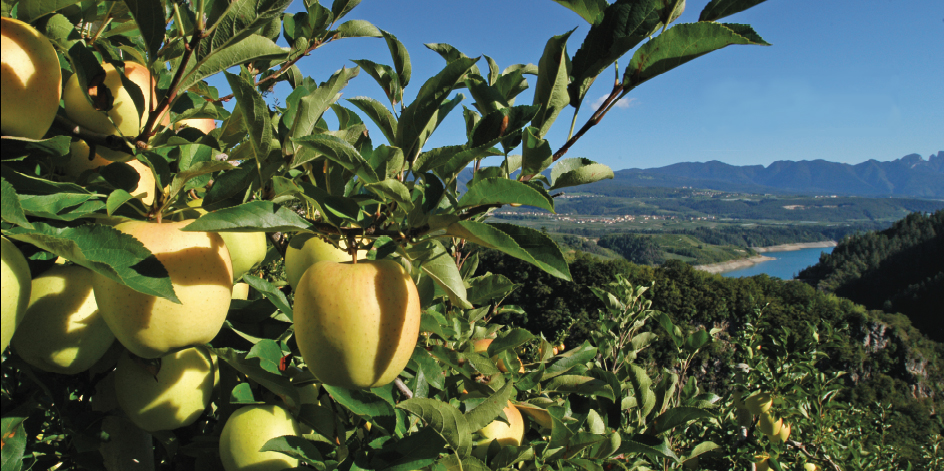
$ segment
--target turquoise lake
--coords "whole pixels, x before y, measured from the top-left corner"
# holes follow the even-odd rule
[[[763,274],[784,279],[791,279],[802,270],[818,262],[821,253],[831,253],[834,247],[810,248],[791,251],[762,253],[765,256],[772,257],[776,259],[755,264],[749,267],[722,273],[723,277],[743,277]]]

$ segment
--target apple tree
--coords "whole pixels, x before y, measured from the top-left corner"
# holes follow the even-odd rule
[[[557,0],[590,25],[582,41],[572,31],[549,37],[542,55],[527,63],[499,65],[488,56],[470,57],[448,44],[428,44],[445,62],[433,77],[413,78],[409,52],[394,34],[354,16],[360,0],[305,1],[297,13],[286,13],[289,0],[98,1],[3,0],[3,134],[2,138],[3,330],[14,338],[3,362],[3,470],[32,469],[393,469],[638,469],[679,467],[718,446],[693,431],[715,414],[717,398],[686,374],[689,359],[711,341],[712,331],[683,332],[646,306],[642,290],[619,280],[598,295],[607,303],[593,341],[554,353],[554,345],[524,329],[490,323],[492,315],[512,308],[501,301],[517,285],[501,275],[474,276],[478,247],[498,250],[566,280],[571,276],[563,254],[548,236],[533,229],[488,221],[489,212],[507,205],[525,205],[552,212],[559,190],[614,176],[610,168],[583,157],[567,157],[568,151],[635,87],[702,55],[732,45],[767,45],[749,25],[719,22],[762,1],[711,0],[694,23],[674,24],[686,6],[685,0]],[[390,52],[389,63],[320,64],[336,72],[321,84],[303,74],[298,63],[317,64],[317,49],[354,37],[373,37]],[[73,327],[78,300],[94,299],[98,310],[81,323],[104,322],[117,340],[88,368],[71,376],[53,371],[48,362],[70,363],[88,344],[108,345],[112,338]],[[651,372],[635,358],[658,335],[668,335],[683,355],[672,371]],[[30,323],[40,299],[27,293],[56,263],[83,269],[44,298],[51,320]],[[53,96],[54,113],[29,108],[7,97],[31,92],[34,77],[59,78],[35,93]],[[592,83],[615,70],[615,79],[605,101],[583,121],[577,118]],[[447,117],[465,123],[465,140],[431,149],[429,138]],[[57,351],[47,346],[44,361],[28,360],[25,336],[38,334],[72,341]],[[354,79],[376,81],[377,97],[338,98]],[[548,132],[565,110],[573,114],[567,141],[550,143]],[[53,47],[58,65],[29,56],[29,40]],[[280,81],[292,91],[275,105],[265,96]],[[531,87],[531,104],[515,100]],[[223,91],[206,81],[222,75]],[[7,126],[7,115],[30,126]],[[382,135],[369,136],[367,122]]]

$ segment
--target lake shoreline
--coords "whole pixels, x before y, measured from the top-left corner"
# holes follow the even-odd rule
[[[748,267],[767,261],[776,260],[776,258],[763,255],[758,255],[744,259],[731,260],[717,263],[693,266],[697,270],[704,271],[714,274],[719,274]],[[834,241],[822,241],[820,242],[785,244],[766,247],[756,247],[752,249],[756,252],[763,253],[791,251],[812,248],[822,248],[835,247],[838,243]]]

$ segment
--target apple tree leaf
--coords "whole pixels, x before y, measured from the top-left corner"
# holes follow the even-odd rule
[[[17,11],[18,19],[27,23],[31,23],[35,20],[50,13],[58,11],[64,8],[80,2],[82,0],[47,0],[43,1],[21,1],[17,3],[18,6]]]
[[[373,392],[369,391],[342,388],[324,384],[323,388],[330,393],[332,398],[354,414],[381,427],[391,434],[398,432],[398,428],[403,428],[398,422],[398,416],[392,404]]]
[[[550,38],[547,43],[538,65],[539,73],[535,86],[533,104],[542,106],[540,110],[531,122],[531,126],[537,129],[537,137],[545,136],[561,111],[569,104],[570,100],[567,88],[570,82],[568,66],[569,60],[566,50],[566,41],[573,32],[573,30],[564,34]]]
[[[319,469],[324,469],[323,459],[321,454],[312,442],[300,436],[289,435],[277,437],[268,440],[259,451],[264,452],[278,452],[288,456],[314,465]]]
[[[283,353],[281,348],[276,341],[269,339],[262,339],[252,347],[245,357],[247,361],[254,358],[259,358],[259,366],[264,370],[270,373],[280,375],[279,366]]]
[[[576,13],[582,18],[592,25],[600,21],[604,11],[609,4],[604,0],[553,0],[557,3],[567,8]]]
[[[771,45],[758,36],[753,29],[746,25],[700,22],[675,25],[646,43],[635,52],[622,78],[622,86],[625,93],[648,80],[705,54],[732,45]]]
[[[278,287],[266,280],[249,274],[244,274],[242,279],[253,288],[261,293],[290,319],[293,319],[293,311],[285,295]]]
[[[514,328],[488,345],[488,355],[493,356],[506,350],[516,348],[535,338],[534,335],[525,329],[519,328]]]
[[[597,163],[589,159],[583,158],[568,158],[560,161],[555,165],[551,172],[552,185],[550,189],[553,190],[596,182],[605,179],[610,179],[614,178],[614,173],[612,169],[606,165]]]
[[[382,37],[379,29],[371,23],[365,20],[349,20],[338,26],[337,31],[338,38],[367,37]]]
[[[699,21],[714,21],[748,9],[766,1],[764,0],[711,0],[704,8],[700,14]]]
[[[488,425],[500,415],[505,407],[508,407],[508,403],[512,396],[514,389],[511,382],[506,382],[501,388],[471,410],[464,414],[468,428],[471,430],[479,430]]]
[[[161,297],[179,303],[166,270],[144,245],[132,236],[121,232],[110,226],[98,224],[87,224],[76,226],[57,224],[34,222],[32,228],[16,227],[8,230],[9,237],[32,244],[42,249],[74,262],[106,277],[142,293]]]
[[[138,27],[147,50],[150,60],[155,60],[157,53],[164,41],[166,25],[164,15],[164,8],[162,2],[158,0],[123,0],[127,6]]]
[[[1,465],[3,470],[12,469],[20,469],[27,442],[27,433],[24,422],[26,418],[26,413],[20,414],[18,413],[2,418],[0,425],[0,448],[2,450],[2,461]]]
[[[475,305],[480,305],[491,302],[492,300],[504,298],[516,289],[517,285],[504,276],[499,274],[489,274],[484,275],[468,280],[470,285],[467,291],[467,296],[470,302]]]
[[[27,219],[15,189],[6,179],[0,177],[0,191],[2,191],[2,195],[0,195],[0,217],[3,221],[29,228],[33,228]]]
[[[533,229],[502,223],[483,223],[472,221],[461,221],[452,224],[446,229],[448,235],[462,238],[488,248],[492,248],[533,264],[552,275],[565,280],[572,280],[569,268],[558,246],[547,235]]]
[[[714,414],[709,411],[703,409],[692,407],[683,407],[671,408],[654,419],[653,419],[647,432],[648,434],[657,435],[670,430],[678,426],[686,424],[695,420],[714,417]]]
[[[265,370],[261,365],[261,360],[257,358],[247,358],[248,352],[239,351],[232,348],[222,348],[208,347],[210,351],[217,355],[221,361],[224,361],[238,371],[246,375],[254,381],[279,396],[290,399],[292,404],[300,404],[298,388],[286,377]]]
[[[439,241],[433,240],[412,247],[410,252],[420,264],[420,269],[434,280],[447,294],[452,303],[465,309],[471,309],[472,305],[468,302],[466,287],[455,261]]]
[[[464,415],[452,405],[431,398],[413,398],[399,403],[396,407],[407,411],[419,417],[438,434],[443,437],[450,446],[461,454],[467,454],[472,444],[472,430],[469,426]]]
[[[229,232],[281,232],[306,230],[310,227],[310,223],[289,209],[276,204],[270,201],[258,200],[236,206],[207,213],[181,230],[188,231]]]
[[[665,438],[642,434],[637,434],[631,437],[624,437],[620,446],[617,452],[618,454],[633,453],[641,453],[658,460],[668,458],[677,461],[678,463],[679,459],[668,444]]]
[[[459,201],[460,208],[470,208],[483,205],[489,205],[518,204],[532,206],[549,211],[554,212],[553,204],[549,195],[535,187],[525,183],[505,178],[494,177],[485,179],[477,182],[467,191]]]

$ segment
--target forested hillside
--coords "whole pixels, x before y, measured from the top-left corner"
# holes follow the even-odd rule
[[[886,230],[855,235],[844,240],[829,254],[824,254],[819,263],[799,273],[798,277],[816,288],[848,298],[871,309],[880,309],[890,313],[899,312],[908,316],[913,324],[928,336],[938,341],[944,341],[944,210],[931,214],[913,213]]]
[[[925,337],[901,317],[869,310],[848,300],[815,289],[803,283],[761,276],[733,279],[697,271],[687,264],[671,260],[660,267],[641,266],[623,261],[600,261],[587,256],[579,256],[569,265],[574,282],[567,282],[548,276],[531,266],[495,252],[484,252],[478,269],[480,273],[490,272],[504,275],[520,285],[505,301],[505,305],[518,305],[522,310],[510,310],[496,318],[497,322],[523,326],[550,339],[562,339],[568,345],[577,345],[590,337],[594,318],[603,306],[589,288],[603,286],[620,273],[637,285],[653,286],[647,293],[653,308],[666,313],[683,328],[722,328],[721,339],[713,350],[699,357],[694,369],[700,372],[700,381],[710,384],[712,390],[725,391],[730,373],[726,368],[733,353],[725,339],[734,338],[761,309],[760,330],[766,335],[785,327],[794,341],[808,334],[810,325],[827,326],[840,330],[843,341],[827,351],[828,358],[818,365],[823,372],[847,370],[842,400],[852,405],[869,406],[878,403],[891,404],[896,412],[892,429],[895,444],[907,448],[921,442],[926,434],[939,428],[932,416],[942,405],[941,396],[944,379],[944,346]],[[650,361],[660,364],[670,364],[674,350],[666,343],[649,350]]]

